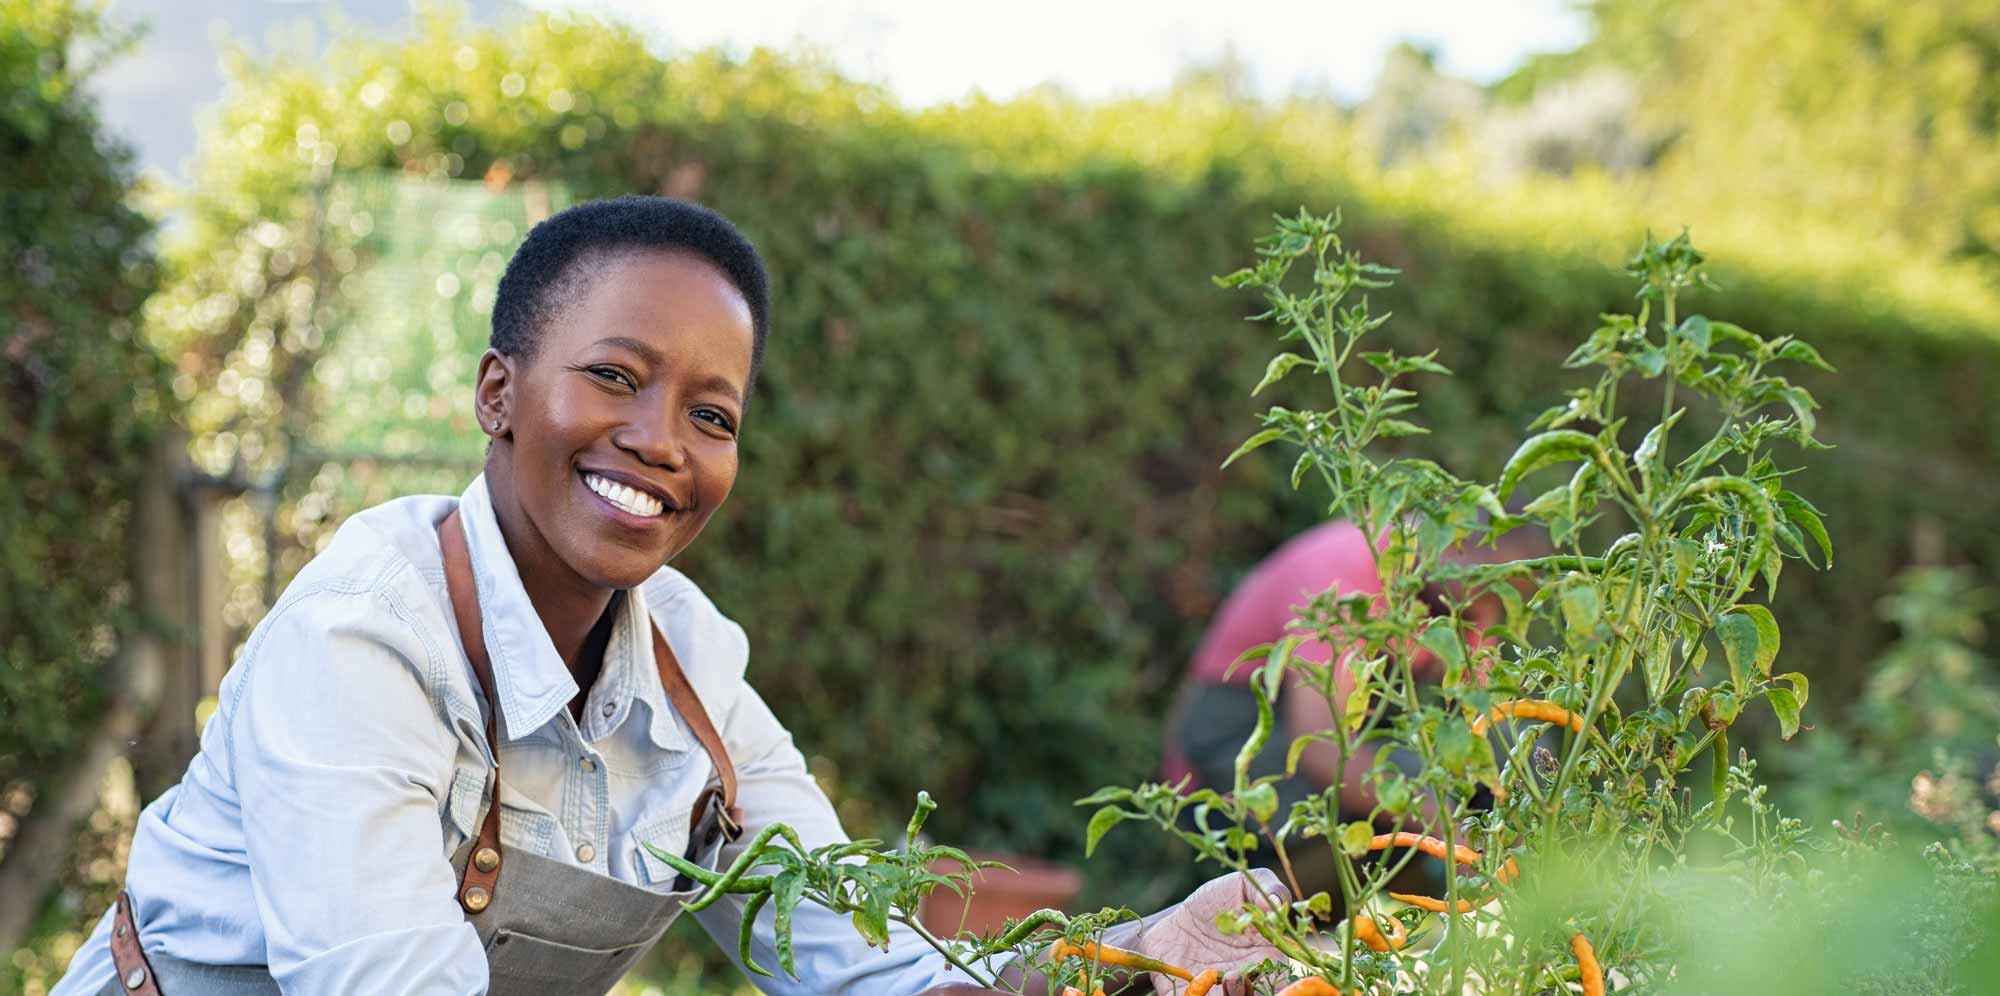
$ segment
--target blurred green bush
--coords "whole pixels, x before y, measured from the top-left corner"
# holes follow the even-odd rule
[[[126,39],[100,22],[95,6],[60,0],[0,0],[0,538],[0,786],[40,787],[91,728],[111,689],[110,660],[118,635],[135,622],[124,603],[127,574],[126,519],[154,431],[172,408],[160,364],[137,330],[139,308],[155,282],[148,219],[126,202],[131,180],[127,154],[103,133],[83,86],[93,65],[116,52]]]
[[[1869,612],[1925,521],[1973,564],[2000,565],[2000,537],[1980,497],[2000,482],[2000,296],[1977,277],[1838,232],[1749,216],[1660,218],[1601,178],[1491,188],[1440,167],[1384,175],[1364,166],[1337,119],[1311,103],[1247,104],[1198,81],[1159,98],[1087,105],[1047,96],[914,113],[810,60],[703,53],[663,60],[627,30],[556,16],[489,33],[436,11],[409,42],[344,41],[328,59],[237,60],[235,87],[210,127],[147,331],[171,355],[208,470],[289,468],[278,573],[292,571],[351,507],[329,499],[327,450],[363,437],[412,455],[478,454],[465,388],[482,342],[454,331],[486,308],[507,247],[493,221],[412,254],[388,251],[378,225],[423,225],[426,214],[384,211],[371,183],[450,192],[477,179],[536,214],[564,201],[639,191],[694,197],[729,214],[762,246],[774,270],[776,333],[747,434],[737,497],[680,565],[751,631],[756,679],[835,791],[855,832],[890,828],[920,785],[946,801],[933,826],[950,840],[1073,856],[1082,836],[1069,799],[1154,766],[1170,697],[1206,615],[1243,568],[1318,513],[1307,500],[1272,500],[1288,467],[1255,460],[1216,469],[1253,421],[1247,396],[1264,355],[1237,302],[1206,279],[1235,268],[1273,211],[1344,205],[1356,248],[1404,270],[1406,285],[1377,296],[1400,350],[1436,350],[1461,376],[1427,387],[1435,434],[1413,444],[1469,473],[1491,473],[1507,454],[1496,448],[1570,383],[1546,373],[1629,289],[1614,265],[1647,224],[1701,224],[1736,320],[1765,334],[1806,334],[1843,373],[1805,382],[1827,406],[1821,435],[1838,445],[1793,485],[1818,503],[1840,544],[1831,571],[1786,575],[1786,665],[1813,675],[1820,722],[1853,692],[1887,634]],[[392,311],[437,337],[417,372],[340,360],[340,343]],[[1133,877],[1156,867],[1144,853],[1113,853],[1096,871],[1129,880],[1095,897],[1141,903]],[[390,256],[425,272],[371,285],[370,265]],[[426,426],[415,435],[367,431],[378,416]],[[405,385],[402,405],[377,392],[382,383]]]

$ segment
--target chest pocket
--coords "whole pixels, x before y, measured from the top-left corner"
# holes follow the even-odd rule
[[[488,770],[461,766],[455,770],[446,809],[447,846],[454,850],[476,837],[487,799]],[[519,848],[544,857],[554,857],[558,825],[554,815],[510,801],[511,794],[503,781],[501,793],[500,835],[502,843],[509,848]]]

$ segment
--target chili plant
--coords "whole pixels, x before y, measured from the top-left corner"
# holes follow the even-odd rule
[[[962,930],[953,938],[940,938],[925,926],[919,914],[926,895],[942,887],[966,896],[979,871],[1006,868],[1001,862],[975,860],[958,848],[928,843],[921,838],[922,827],[937,806],[927,792],[920,792],[900,850],[884,850],[884,841],[865,838],[807,849],[790,826],[779,822],[765,826],[724,870],[709,870],[647,842],[646,850],[704,888],[684,908],[695,913],[730,894],[748,896],[740,926],[739,955],[746,970],[765,977],[773,974],[753,959],[754,925],[766,904],[773,908],[774,942],[780,969],[797,978],[791,922],[799,903],[809,901],[837,913],[851,915],[856,931],[872,946],[888,948],[891,923],[903,925],[939,953],[968,980],[985,988],[1022,993],[1037,980],[1053,991],[1057,978],[1077,978],[1085,993],[1096,991],[1108,966],[1172,971],[1173,967],[1145,960],[1132,965],[1130,953],[1098,946],[1105,928],[1136,917],[1131,910],[1111,909],[1073,917],[1054,910],[1041,910],[986,936]],[[957,871],[937,871],[946,862],[956,865]]]
[[[1813,505],[1788,489],[1774,449],[1815,449],[1815,400],[1781,374],[1788,364],[1830,369],[1811,345],[1790,336],[1770,337],[1684,309],[1686,296],[1707,283],[1689,237],[1645,241],[1626,269],[1639,282],[1634,313],[1606,315],[1564,364],[1596,375],[1538,418],[1495,482],[1466,481],[1433,461],[1397,454],[1395,439],[1421,434],[1413,377],[1449,374],[1433,354],[1409,355],[1370,342],[1389,316],[1372,312],[1365,293],[1395,276],[1344,247],[1337,218],[1299,213],[1259,244],[1257,263],[1217,282],[1260,293],[1283,344],[1255,391],[1305,373],[1325,386],[1325,408],[1269,407],[1260,428],[1228,460],[1279,443],[1297,450],[1291,485],[1324,488],[1329,514],[1354,522],[1377,546],[1378,591],[1326,591],[1300,607],[1290,634],[1245,656],[1259,715],[1227,786],[1148,783],[1093,794],[1087,849],[1121,821],[1148,821],[1186,841],[1199,859],[1244,873],[1268,853],[1284,871],[1304,847],[1331,850],[1339,892],[1300,896],[1289,907],[1246,907],[1219,918],[1222,931],[1256,931],[1291,959],[1271,984],[1301,976],[1355,990],[1535,992],[1577,981],[1601,993],[1603,972],[1665,977],[1674,953],[1648,924],[1666,899],[1663,869],[1710,862],[1754,889],[1777,889],[1797,864],[1801,825],[1770,813],[1747,760],[1732,767],[1728,731],[1749,707],[1770,709],[1786,739],[1797,732],[1810,687],[1804,674],[1774,672],[1781,637],[1767,607],[1787,559],[1830,562],[1832,545]],[[1329,729],[1299,731],[1289,745],[1284,776],[1296,774],[1307,751],[1331,756],[1334,773],[1372,751],[1372,813],[1342,814],[1338,781],[1281,813],[1273,775],[1250,774],[1275,729],[1274,702],[1292,694],[1324,696],[1336,720]],[[1448,859],[1442,897],[1388,895],[1388,881],[1420,855]],[[1516,529],[1546,537],[1550,556],[1483,564],[1464,551]],[[1489,596],[1499,604],[1498,623],[1480,628],[1466,610]],[[1308,640],[1337,649],[1325,664],[1294,654]],[[1387,762],[1387,745],[1420,759],[1414,775]],[[1578,891],[1578,867],[1618,889]],[[1439,582],[1454,594],[1431,604],[1419,595]],[[1688,780],[1705,783],[1707,798],[1696,807]],[[1336,910],[1349,914],[1347,927],[1324,928]]]

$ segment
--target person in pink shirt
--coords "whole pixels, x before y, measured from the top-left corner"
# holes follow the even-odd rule
[[[1358,526],[1335,519],[1293,537],[1256,565],[1229,594],[1213,617],[1192,658],[1167,737],[1163,775],[1170,782],[1192,775],[1191,787],[1228,788],[1233,781],[1235,756],[1254,728],[1258,708],[1248,685],[1255,663],[1230,668],[1249,649],[1285,638],[1299,610],[1317,595],[1335,587],[1342,593],[1381,593],[1373,548]],[[1316,742],[1301,755],[1298,775],[1279,781],[1280,811],[1338,781],[1343,817],[1368,819],[1377,806],[1366,776],[1378,761],[1372,744],[1348,758],[1344,778],[1336,778],[1338,760],[1332,745]],[[1282,773],[1291,741],[1302,732],[1331,727],[1336,705],[1310,689],[1286,688],[1276,704],[1278,727],[1251,766],[1252,777]],[[1499,600],[1488,596],[1469,607],[1467,617],[1479,630],[1500,620]],[[1333,649],[1321,641],[1299,644],[1294,655],[1323,663],[1333,658]],[[1426,653],[1416,663],[1419,679],[1437,680],[1438,661]],[[1416,756],[1392,751],[1391,761],[1415,775]],[[1444,591],[1435,587],[1425,590],[1424,599],[1442,614]],[[1353,683],[1343,668],[1337,679],[1337,696],[1343,699]],[[1503,555],[1533,556],[1518,543],[1504,541]],[[1493,551],[1480,549],[1464,556],[1498,560]]]

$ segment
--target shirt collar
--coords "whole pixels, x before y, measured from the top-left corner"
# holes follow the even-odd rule
[[[495,685],[493,695],[499,706],[503,738],[510,742],[528,736],[547,722],[574,697],[578,689],[529,600],[497,522],[483,474],[475,478],[460,498],[459,511],[469,547],[486,645],[493,664]]]
[[[493,666],[504,739],[511,742],[532,734],[566,707],[579,689],[529,600],[496,519],[483,474],[474,479],[460,498],[460,518],[466,533],[481,611],[482,627]],[[654,664],[650,614],[638,590],[621,599],[598,682],[586,707],[595,710],[610,702],[614,711],[601,728],[598,717],[586,714],[586,728],[611,730],[624,720],[633,700],[647,704],[650,738],[663,750],[686,750],[687,738],[665,698]]]

